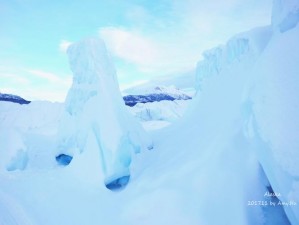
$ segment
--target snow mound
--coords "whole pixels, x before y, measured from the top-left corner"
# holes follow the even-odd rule
[[[60,127],[58,135],[58,150],[57,155],[62,154],[79,157],[78,153],[90,150],[86,148],[88,137],[91,133],[96,140],[99,154],[94,157],[100,157],[102,169],[107,187],[116,180],[121,177],[130,175],[130,167],[132,154],[138,153],[143,149],[153,148],[150,139],[141,126],[129,113],[126,108],[120,93],[115,70],[107,52],[105,45],[102,40],[94,38],[90,38],[71,45],[67,51],[69,58],[70,66],[74,76],[72,85],[68,93],[65,104],[65,112]]]
[[[57,127],[63,110],[63,104],[39,101],[35,101],[28,104],[17,104],[10,102],[0,102],[0,120],[1,124],[0,129],[0,141],[1,145],[0,150],[0,171],[10,171],[30,169],[47,169],[55,167],[55,161],[53,160],[55,156],[54,145],[54,138],[57,131]]]

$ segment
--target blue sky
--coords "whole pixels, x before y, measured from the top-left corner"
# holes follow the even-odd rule
[[[18,94],[31,100],[44,99],[55,101],[63,101],[71,83],[72,75],[69,69],[65,48],[68,44],[89,36],[101,36],[105,41],[115,63],[121,88],[140,83],[155,76],[167,75],[192,69],[200,58],[203,51],[227,41],[232,35],[258,26],[270,24],[271,14],[271,0],[229,0],[225,1],[215,0],[154,0],[150,1],[142,0],[88,0],[84,1],[72,0],[49,1],[45,0],[0,0],[0,91]]]

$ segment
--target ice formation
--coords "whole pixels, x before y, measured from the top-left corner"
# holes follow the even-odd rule
[[[152,148],[152,143],[147,135],[126,109],[119,90],[115,69],[108,55],[105,45],[102,40],[95,38],[90,38],[71,45],[67,51],[69,58],[70,66],[74,76],[72,85],[68,93],[65,104],[65,112],[62,120],[58,137],[58,146],[59,150],[58,155],[63,154],[72,156],[85,150],[88,135],[92,133],[97,141],[99,153],[101,159],[102,169],[105,175],[105,183],[110,189],[113,184],[117,186],[119,181],[122,184],[129,180],[117,180],[123,177],[129,177],[130,173],[129,169],[131,161],[132,154],[140,152],[143,149]]]
[[[295,21],[288,16],[293,13],[294,8],[292,3],[297,3],[297,11],[299,1],[280,1],[286,3],[281,6],[284,10],[291,6],[291,11],[287,12],[285,17],[281,15],[274,15],[274,18],[280,16],[283,21],[291,20],[293,25],[274,35],[272,40],[263,53],[253,72],[255,76],[253,88],[251,93],[252,111],[251,126],[256,128],[255,137],[260,137],[260,141],[256,141],[257,149],[257,154],[274,191],[281,193],[280,199],[284,202],[290,203],[291,201],[299,203],[299,168],[298,164],[299,154],[299,120],[298,116],[299,110],[298,100],[299,80],[299,68],[298,64],[299,54],[299,46],[298,42],[299,32],[299,25],[293,27]],[[299,224],[299,205],[284,208],[292,224]]]
[[[284,32],[295,27],[299,21],[299,1],[297,0],[274,0],[273,4],[272,13],[272,25],[274,30],[277,30],[281,32]]]
[[[130,107],[129,110],[133,115],[141,121],[167,121],[172,122],[182,117],[191,100],[182,100],[166,101],[164,100],[159,102],[139,103],[134,106],[135,107]]]
[[[30,169],[47,169],[55,167],[55,160],[52,160],[55,156],[53,140],[57,131],[57,126],[63,110],[63,105],[58,103],[34,101],[29,104],[17,104],[9,102],[0,102],[0,119],[1,123],[0,130],[0,141],[1,145],[0,150],[0,170],[6,170],[10,171]]]
[[[204,61],[198,62],[197,73],[197,86],[202,92],[197,99],[198,103],[193,108],[193,117],[204,118],[210,123],[201,122],[201,128],[196,131],[204,136],[204,131],[200,132],[206,124],[205,131],[209,134],[213,125],[219,130],[227,131],[232,129],[225,128],[231,121],[236,125],[240,119],[243,124],[242,134],[245,142],[236,150],[243,151],[248,147],[250,157],[256,157],[256,162],[260,164],[263,172],[247,174],[243,171],[248,180],[252,179],[257,181],[266,180],[263,185],[280,194],[278,200],[284,204],[283,208],[290,223],[299,224],[299,189],[298,176],[299,142],[298,97],[299,83],[298,78],[299,70],[298,63],[299,53],[298,0],[274,1],[272,20],[272,26],[258,29],[238,35],[229,41],[226,46],[216,48],[204,54]],[[218,118],[205,114],[202,108],[215,112],[220,112]],[[240,98],[233,96],[234,88],[236,93],[242,93]],[[285,220],[275,224],[289,223]],[[215,93],[225,93],[220,97]],[[240,145],[242,138],[238,136]],[[234,143],[234,139],[228,142]],[[255,188],[256,194],[259,188]],[[251,218],[257,217],[251,214]],[[278,212],[274,211],[276,217]],[[218,80],[222,80],[221,85]],[[213,102],[218,102],[214,106]],[[268,223],[274,224],[274,221]],[[210,103],[205,100],[209,99]]]
[[[263,50],[267,44],[272,34],[272,30],[270,26],[264,27],[256,28],[250,31],[239,34],[230,39],[225,46],[219,46],[210,50],[205,51],[203,54],[204,60],[198,62],[196,70],[196,84],[197,90],[200,90],[203,83],[205,79],[211,76],[216,75],[227,70],[236,65],[242,61],[251,60],[252,62],[256,60],[259,55]]]

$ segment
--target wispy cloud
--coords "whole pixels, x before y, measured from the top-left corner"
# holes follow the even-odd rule
[[[60,75],[53,73],[41,70],[33,69],[0,68],[0,92],[7,93],[16,94],[21,96],[29,100],[49,100],[63,102],[66,96],[68,90],[71,84],[71,76],[64,75]]]
[[[133,82],[132,82],[128,84],[121,84],[120,86],[120,90],[123,91],[130,88],[141,85],[142,84],[144,84],[148,82],[150,80],[138,80]]]
[[[23,76],[19,74],[7,73],[1,73],[0,71],[0,82],[4,83],[2,82],[8,81],[12,83],[23,85],[29,85],[30,83],[30,79],[26,78]]]
[[[46,81],[54,83],[63,84],[69,85],[71,81],[71,77],[67,76],[67,77],[59,75],[49,72],[40,70],[32,69],[25,70],[25,71],[37,78],[46,80]]]
[[[61,78],[58,76],[52,73],[39,70],[38,70],[29,69],[25,71],[32,75],[38,78],[44,79],[50,82],[57,82],[61,81]]]
[[[104,27],[99,30],[100,35],[105,41],[113,55],[122,60],[134,64],[140,73],[162,75],[186,70],[194,67],[198,60],[200,60],[202,52],[217,45],[224,43],[229,38],[236,33],[244,31],[257,26],[270,24],[271,0],[266,0],[262,2],[255,0],[231,0],[220,2],[217,0],[206,1],[190,0],[183,1],[175,0],[173,1],[163,1],[169,4],[167,9],[162,12],[153,12],[148,10],[147,6],[138,5],[134,5],[128,10],[126,14],[132,25],[129,27]]]
[[[193,66],[201,54],[194,49],[193,52],[186,52],[186,48],[181,49],[177,47],[176,41],[172,40],[155,39],[152,37],[140,34],[133,30],[128,30],[121,28],[106,27],[99,30],[100,35],[105,41],[112,54],[121,59],[130,63],[132,63],[137,67],[140,72],[150,74],[165,74],[180,70],[184,70]]]
[[[59,49],[61,52],[66,53],[66,52],[68,48],[72,43],[72,42],[65,40],[61,40],[59,45]]]
[[[147,65],[155,63],[159,53],[158,47],[154,41],[148,38],[135,32],[127,30],[123,28],[110,27],[106,27],[99,30],[100,34],[104,39],[109,48],[115,55],[128,61],[142,65]]]

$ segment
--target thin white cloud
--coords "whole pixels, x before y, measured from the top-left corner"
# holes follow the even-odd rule
[[[147,65],[155,63],[159,53],[158,51],[158,47],[155,42],[137,33],[122,28],[110,27],[106,27],[99,30],[100,35],[105,41],[111,51],[117,56],[127,61],[142,65]]]
[[[56,74],[48,72],[42,70],[32,69],[0,68],[0,92],[14,94],[18,95],[26,99],[31,100],[47,100],[63,102],[66,96],[68,90],[71,84],[72,80],[71,76],[61,75]]]
[[[125,62],[133,63],[140,73],[158,75],[187,70],[194,67],[197,61],[201,59],[201,52],[226,42],[231,36],[257,26],[270,24],[271,0],[266,0],[262,3],[257,0],[230,0],[223,2],[216,0],[207,1],[189,0],[183,1],[175,0],[170,2],[169,11],[161,15],[150,14],[149,11],[141,6],[133,6],[127,13],[128,19],[134,24],[130,28],[108,27],[101,28],[99,32],[101,36],[105,41],[112,54]]]
[[[161,75],[183,70],[190,69],[200,57],[200,53],[197,48],[187,41],[179,41],[177,37],[168,38],[158,38],[142,35],[134,31],[121,28],[106,27],[99,30],[100,35],[105,41],[109,49],[113,55],[127,62],[132,63],[136,66],[141,73]]]
[[[141,85],[142,84],[144,84],[148,82],[150,80],[138,80],[133,82],[132,82],[128,84],[121,84],[120,86],[120,90],[123,91],[130,88]]]
[[[67,85],[69,85],[71,81],[71,78],[69,76],[65,77],[65,76],[63,77],[59,75],[53,73],[40,70],[32,69],[27,69],[25,71],[37,78],[43,79],[49,82],[62,84]]]
[[[33,75],[38,78],[44,79],[51,82],[58,82],[62,79],[56,75],[52,73],[43,71],[41,70],[40,70],[29,69],[25,71],[29,73],[32,75]]]
[[[56,89],[53,87],[50,87],[46,88],[42,88],[28,89],[22,90],[22,95],[29,100],[44,100],[56,102],[64,102],[67,94],[67,90],[63,89]]]
[[[28,85],[30,84],[30,80],[29,79],[24,77],[24,75],[9,73],[2,73],[0,70],[0,80],[2,83],[6,81],[10,81],[8,82],[22,85]]]
[[[53,73],[40,70],[32,69],[21,69],[13,71],[14,73],[9,74],[7,73],[3,73],[3,71],[10,71],[10,68],[0,68],[0,81],[2,80],[6,82],[0,82],[0,92],[18,95],[26,99],[31,100],[46,100],[62,102],[64,101],[68,90],[71,84],[71,77],[67,76],[61,76]]]
[[[61,40],[59,45],[59,49],[61,52],[66,53],[66,52],[68,48],[72,43],[72,42],[65,40]]]

